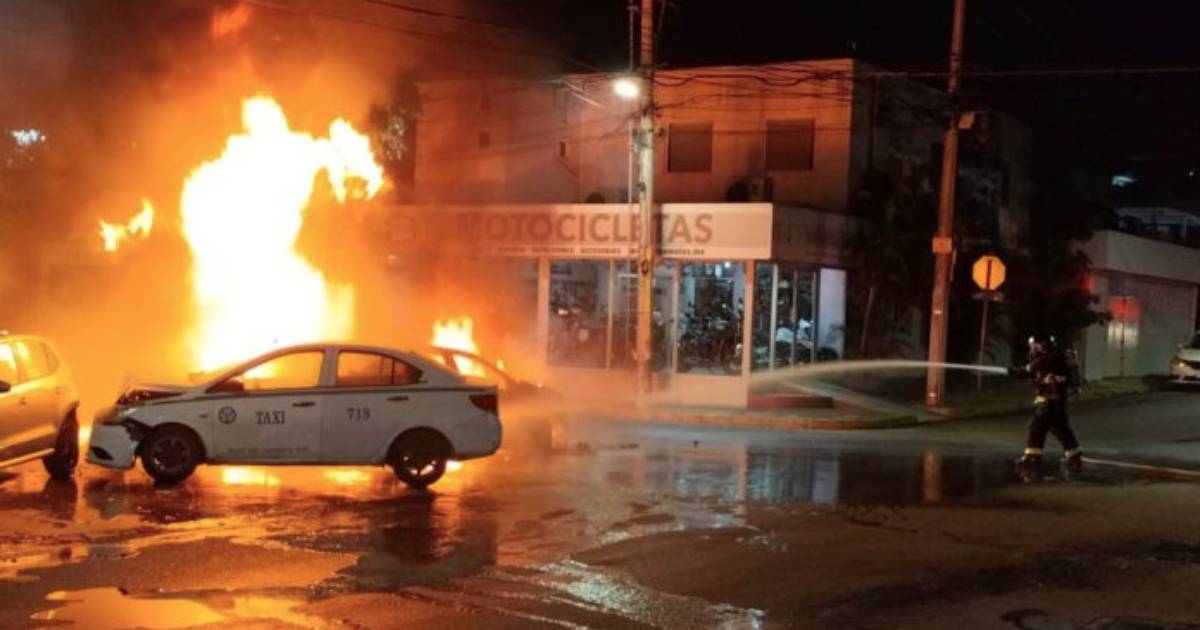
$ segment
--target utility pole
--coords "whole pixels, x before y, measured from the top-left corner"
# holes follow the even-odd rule
[[[654,198],[654,141],[655,137],[654,118],[653,75],[654,69],[653,46],[653,32],[654,0],[641,0],[640,17],[640,52],[641,88],[639,94],[640,121],[636,139],[639,167],[638,191],[639,197],[640,237],[639,242],[636,347],[636,375],[637,389],[640,394],[649,393],[652,387],[651,359],[653,344],[653,272],[656,260],[657,232],[653,214]]]
[[[933,408],[942,404],[945,389],[944,368],[937,364],[945,363],[946,351],[949,298],[954,251],[953,228],[960,114],[958,100],[961,84],[965,0],[955,0],[949,68],[948,97],[950,108],[950,119],[945,133],[938,217],[938,230],[931,246],[935,255],[935,266],[931,308],[927,379],[925,403]]]

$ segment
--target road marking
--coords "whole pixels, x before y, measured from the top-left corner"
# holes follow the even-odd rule
[[[1090,464],[1115,467],[1137,471],[1153,475],[1187,479],[1200,480],[1200,471],[1170,467],[1156,466],[1111,460],[1097,459],[1084,456],[1083,461]]]

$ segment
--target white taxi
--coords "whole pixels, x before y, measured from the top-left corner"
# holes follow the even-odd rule
[[[98,413],[87,452],[87,461],[108,468],[129,469],[139,457],[146,472],[160,483],[176,483],[188,477],[198,464],[251,464],[390,465],[399,479],[411,487],[424,488],[441,478],[449,459],[463,460],[491,455],[500,447],[501,435],[496,388],[470,384],[444,367],[415,354],[377,347],[337,344],[321,344],[283,348],[222,371],[194,386],[135,386],[124,392],[115,405]]]

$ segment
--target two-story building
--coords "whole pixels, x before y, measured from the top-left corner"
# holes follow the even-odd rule
[[[848,59],[662,70],[655,75],[656,126],[655,185],[662,259],[655,273],[656,365],[669,391],[686,391],[689,402],[744,403],[752,372],[843,356],[856,253],[851,244],[881,218],[863,212],[869,174],[935,192],[946,115],[943,96],[934,88]],[[637,122],[636,104],[614,95],[611,75],[571,75],[555,81],[441,81],[420,85],[422,115],[415,124],[413,181],[401,184],[387,237],[395,254],[449,252],[505,257],[524,281],[525,309],[535,328],[514,335],[547,366],[547,380],[576,377],[580,371],[628,380],[632,363],[638,225],[631,134]],[[1027,223],[1031,142],[1027,128],[998,113],[982,120],[963,148],[963,196],[983,209],[998,238],[1013,244]]]

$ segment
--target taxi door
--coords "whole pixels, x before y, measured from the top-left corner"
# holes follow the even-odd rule
[[[320,461],[322,405],[322,392],[319,388],[325,354],[325,350],[304,350],[276,356],[228,378],[210,388],[208,400],[211,404],[213,447],[211,458],[215,461],[245,463],[311,463]]]
[[[422,397],[407,386],[419,383],[421,375],[419,370],[393,357],[372,352],[344,350],[337,353],[334,386],[326,391],[322,431],[323,461],[333,464],[369,464],[388,445],[383,442],[394,437],[396,418],[411,416]]]

